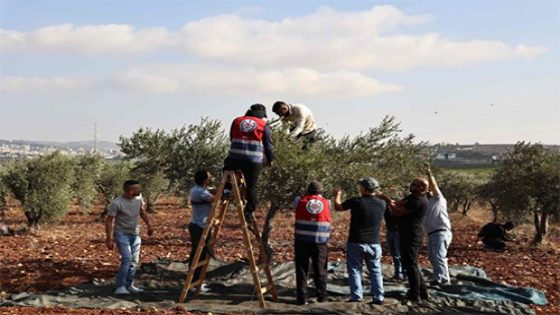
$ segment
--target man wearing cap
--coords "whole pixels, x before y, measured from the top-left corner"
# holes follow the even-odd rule
[[[417,303],[422,299],[429,300],[427,288],[418,267],[418,257],[424,232],[423,227],[424,220],[428,206],[427,192],[428,188],[428,181],[423,178],[415,178],[410,185],[409,188],[411,194],[400,201],[395,201],[385,194],[381,193],[378,195],[382,198],[389,204],[392,214],[399,218],[399,229],[401,254],[403,266],[406,271],[409,283],[408,299]]]
[[[313,114],[309,108],[301,104],[290,104],[283,101],[278,101],[273,104],[272,110],[281,118],[270,123],[271,127],[274,127],[284,122],[290,123],[289,134],[295,140],[302,139],[306,145],[315,141],[316,125]]]
[[[362,263],[364,259],[370,276],[372,301],[373,304],[383,304],[384,297],[383,282],[381,263],[382,249],[380,243],[380,228],[382,219],[387,208],[387,203],[375,195],[375,191],[379,188],[379,184],[374,178],[365,178],[358,181],[361,197],[354,197],[342,202],[341,196],[342,192],[337,189],[334,193],[335,199],[334,203],[336,211],[342,211],[351,210],[351,217],[350,228],[347,246],[347,266],[351,296],[349,301],[354,302],[359,302],[363,300],[363,291],[361,279]]]
[[[258,202],[257,197],[257,182],[264,162],[271,164],[274,159],[273,147],[271,137],[271,131],[264,118],[266,118],[266,108],[261,104],[253,104],[244,116],[236,117],[231,125],[230,134],[231,144],[228,156],[224,162],[224,170],[230,170],[235,171],[239,170],[243,173],[246,183],[247,203],[244,210],[247,224],[252,224],[254,220],[253,213],[256,208]]]
[[[320,182],[314,181],[309,184],[306,192],[303,196],[297,197],[294,202],[294,206],[296,210],[295,217],[295,254],[296,276],[296,286],[297,302],[300,306],[308,304],[307,287],[307,279],[310,259],[313,270],[313,274],[317,297],[318,302],[327,301],[327,266],[328,256],[327,245],[330,235],[330,224],[331,220],[330,203],[327,199],[322,196],[323,186]]]
[[[451,224],[448,216],[447,207],[447,202],[440,190],[438,186],[435,178],[432,174],[429,163],[426,163],[425,166],[429,182],[428,199],[428,206],[424,226],[425,231],[428,236],[428,256],[432,266],[433,271],[431,285],[449,284],[450,280],[447,258],[447,252],[452,239]]]

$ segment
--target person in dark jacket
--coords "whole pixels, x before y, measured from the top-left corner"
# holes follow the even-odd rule
[[[512,222],[508,222],[504,224],[494,223],[489,223],[484,226],[478,234],[477,242],[480,238],[487,248],[497,251],[504,251],[506,246],[506,241],[514,241],[514,239],[509,236],[507,232],[514,228],[514,224]]]

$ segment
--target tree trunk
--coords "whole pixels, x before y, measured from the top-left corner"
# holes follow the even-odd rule
[[[543,211],[540,212],[540,218],[539,216],[539,212],[537,211],[534,212],[534,222],[536,231],[535,236],[532,242],[533,245],[541,244],[545,237],[548,226],[547,227],[548,216],[547,212],[543,210]]]
[[[465,217],[468,213],[469,207],[470,205],[468,204],[470,204],[468,200],[466,199],[465,199],[462,206],[463,206],[463,210],[462,213]]]
[[[262,232],[261,237],[269,263],[271,263],[274,254],[272,248],[270,244],[270,235],[272,228],[272,222],[277,212],[277,208],[274,202],[271,202],[269,210],[266,217]]]
[[[497,206],[494,202],[490,201],[490,204],[492,208],[493,218],[493,223],[496,223],[498,219],[498,210]]]

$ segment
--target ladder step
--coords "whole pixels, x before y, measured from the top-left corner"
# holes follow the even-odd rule
[[[202,284],[204,280],[205,279],[200,279],[195,282],[192,282],[191,284],[191,288],[197,287],[198,286]]]
[[[269,292],[274,289],[274,285],[272,283],[268,283],[266,287],[261,288],[261,294],[267,294],[265,293]]]
[[[208,264],[210,260],[210,257],[209,257],[204,260],[203,261],[199,261],[196,268],[198,268],[204,266]]]

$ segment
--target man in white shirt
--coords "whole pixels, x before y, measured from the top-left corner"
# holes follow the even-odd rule
[[[273,127],[285,122],[290,124],[289,133],[291,137],[295,140],[303,139],[306,147],[308,143],[313,143],[316,130],[316,125],[313,114],[309,108],[301,104],[290,104],[282,101],[278,101],[274,104],[272,109],[280,118],[270,123],[270,126]]]
[[[430,166],[427,162],[425,165],[429,183],[429,192],[428,207],[424,223],[424,229],[428,236],[428,256],[432,265],[433,273],[431,284],[434,285],[449,284],[450,280],[447,259],[447,252],[452,239],[451,224],[448,216],[447,207],[447,202],[440,190],[434,177],[431,172]]]

